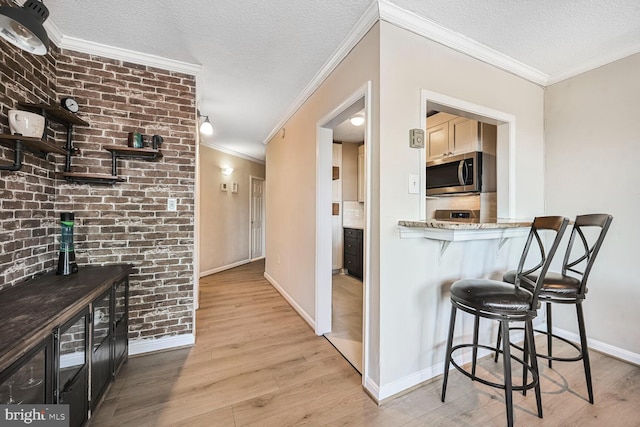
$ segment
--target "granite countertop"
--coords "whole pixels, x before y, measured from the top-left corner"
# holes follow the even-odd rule
[[[0,373],[31,348],[50,336],[54,328],[69,320],[117,281],[129,274],[133,267],[128,264],[107,266],[81,266],[78,273],[67,276],[58,276],[52,273],[36,277],[21,284],[0,291]]]
[[[451,230],[475,230],[498,229],[519,228],[530,227],[533,220],[500,218],[493,219],[485,219],[466,221],[450,221],[430,219],[417,221],[415,220],[400,220],[397,226],[413,228],[425,228]]]

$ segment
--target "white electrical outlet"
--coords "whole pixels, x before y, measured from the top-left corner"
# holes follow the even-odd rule
[[[168,198],[167,201],[167,210],[169,211],[173,211],[173,212],[177,211],[177,199],[173,198]]]

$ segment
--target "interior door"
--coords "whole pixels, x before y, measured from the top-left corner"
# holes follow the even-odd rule
[[[343,266],[343,252],[344,240],[342,224],[343,213],[342,192],[342,145],[334,143],[332,151],[332,270],[340,270]]]
[[[263,240],[264,232],[264,206],[264,180],[260,178],[252,177],[251,182],[252,189],[251,190],[251,259],[256,259],[264,256],[264,238]]]

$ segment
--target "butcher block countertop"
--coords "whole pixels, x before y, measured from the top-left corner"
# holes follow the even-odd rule
[[[34,346],[50,335],[55,327],[62,325],[113,285],[130,273],[133,266],[126,264],[107,266],[80,266],[78,273],[66,276],[57,276],[54,272],[36,277],[21,284],[0,291],[0,372],[7,368]]]

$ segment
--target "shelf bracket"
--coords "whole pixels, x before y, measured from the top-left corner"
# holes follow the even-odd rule
[[[509,237],[503,237],[499,240],[498,247],[498,251],[502,248],[505,243],[509,240]]]
[[[14,148],[14,163],[11,165],[0,165],[0,170],[9,171],[16,171],[20,170],[22,166],[23,154],[23,144],[20,140],[16,140]]]
[[[441,261],[444,254],[448,248],[451,242],[450,240],[442,240],[440,242],[439,261]]]

